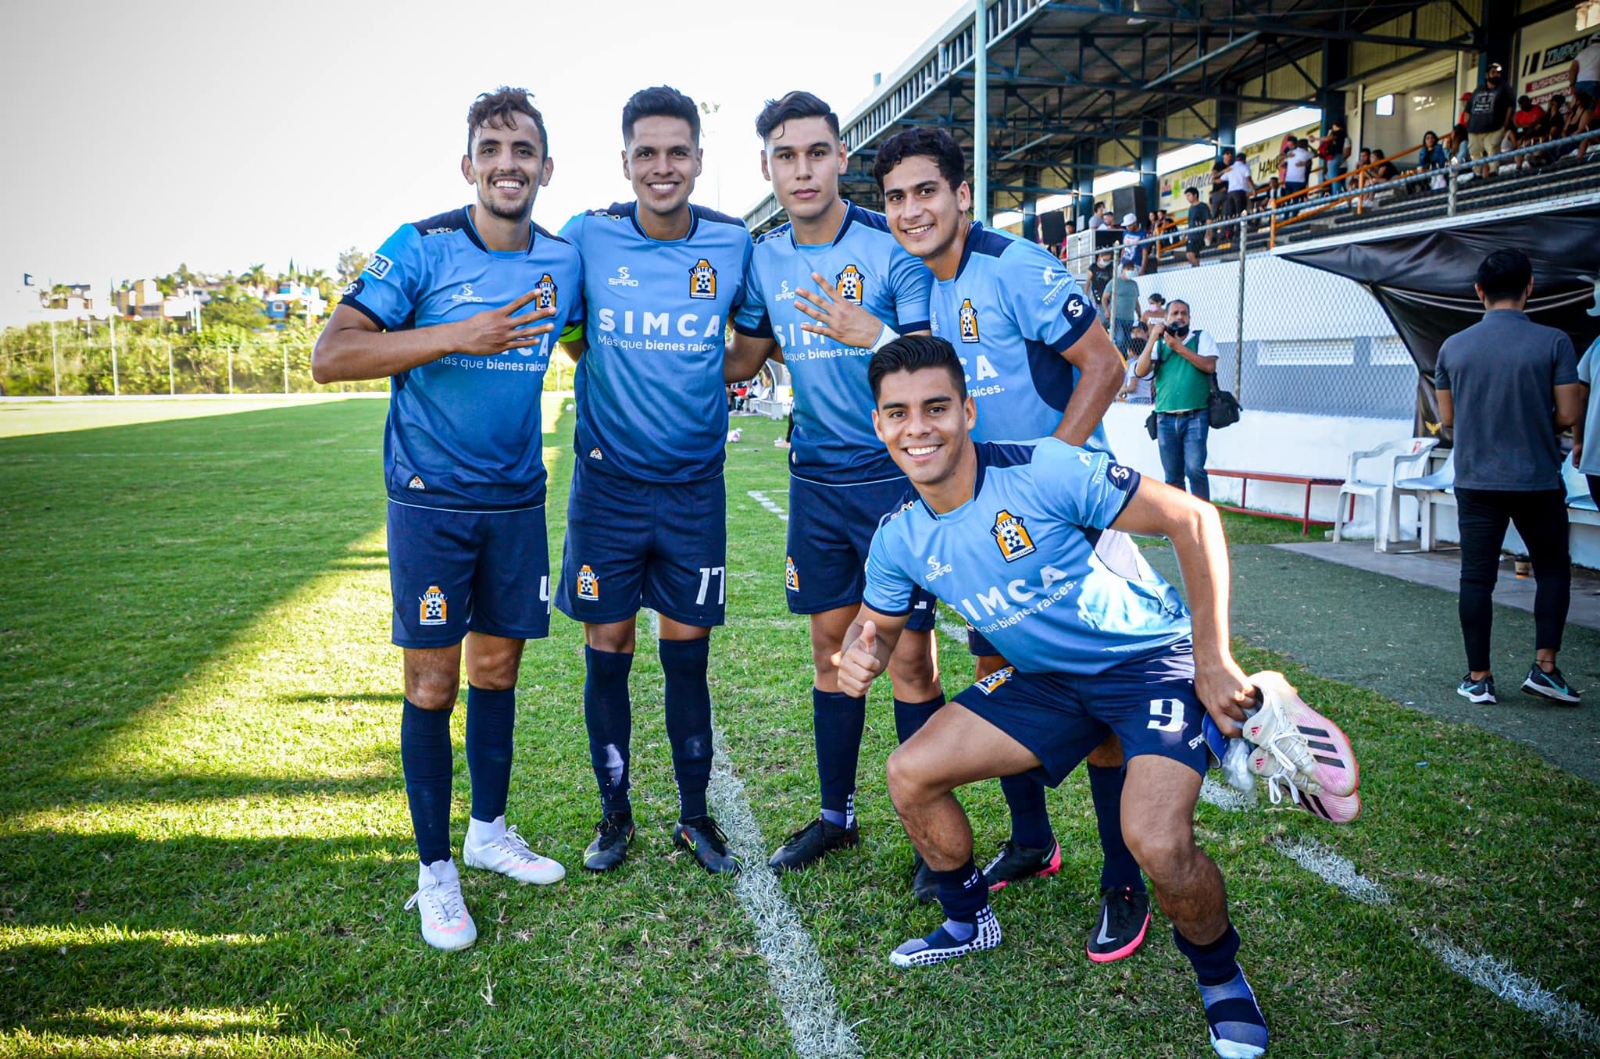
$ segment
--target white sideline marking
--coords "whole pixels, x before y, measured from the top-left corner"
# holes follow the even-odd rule
[[[763,491],[751,490],[746,493],[766,510],[777,515],[782,520],[787,522],[789,517],[783,508],[768,498]]]
[[[958,645],[965,647],[968,643],[966,627],[958,622],[946,620],[938,622],[938,630]]]
[[[1512,966],[1487,953],[1474,954],[1434,931],[1419,934],[1417,939],[1449,969],[1496,996],[1535,1016],[1554,1033],[1586,1042],[1600,1042],[1600,1022],[1576,1002],[1560,997],[1533,979],[1516,971]],[[1380,885],[1362,875],[1352,862],[1315,842],[1276,842],[1277,850],[1363,904],[1390,905],[1390,896]]]
[[[742,781],[735,775],[719,732],[715,738],[713,767],[708,793],[731,848],[747,867],[734,882],[735,893],[756,931],[759,948],[768,964],[769,978],[798,1055],[805,1059],[863,1056],[862,1050],[838,1008],[834,992],[814,942],[780,888],[777,878],[766,866],[767,848],[747,801]]]
[[[1203,800],[1225,811],[1234,812],[1252,808],[1256,802],[1253,793],[1245,793],[1218,781],[1209,774],[1204,778],[1199,797]]]

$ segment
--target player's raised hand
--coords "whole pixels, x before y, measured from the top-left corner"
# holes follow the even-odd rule
[[[864,624],[858,637],[838,657],[838,683],[840,691],[851,697],[864,697],[872,681],[885,670],[885,661],[879,657],[876,623],[868,619]]]
[[[1245,707],[1257,704],[1257,694],[1249,679],[1228,653],[1222,659],[1204,665],[1197,661],[1195,675],[1196,695],[1224,736],[1231,738],[1243,735],[1239,723],[1245,720]]]
[[[817,323],[802,324],[802,330],[828,337],[844,345],[869,350],[876,344],[886,325],[871,313],[848,300],[835,297],[823,275],[813,272],[812,277],[819,287],[820,295],[803,288],[796,291],[798,299],[794,306]]]
[[[525,314],[518,314],[540,294],[534,289],[501,308],[485,310],[453,325],[459,330],[460,340],[455,344],[456,352],[475,355],[495,355],[514,349],[534,346],[545,340],[544,336],[554,329],[554,323],[544,322],[555,315],[554,307],[541,308]]]

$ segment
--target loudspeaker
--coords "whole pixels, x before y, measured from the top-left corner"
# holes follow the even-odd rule
[[[1102,227],[1093,231],[1095,249],[1096,253],[1103,250],[1119,248],[1122,244],[1123,234],[1122,230],[1112,230]]]
[[[1046,244],[1058,244],[1066,238],[1066,217],[1063,211],[1051,211],[1039,215],[1038,220],[1040,227],[1041,241]]]
[[[1142,226],[1149,214],[1144,185],[1138,184],[1130,187],[1115,189],[1112,194],[1113,210],[1119,223],[1123,217],[1130,213],[1136,214]]]

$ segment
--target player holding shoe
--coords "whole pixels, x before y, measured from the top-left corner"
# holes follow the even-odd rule
[[[535,199],[553,172],[543,118],[526,90],[505,88],[478,97],[468,113],[468,147],[460,168],[478,196],[474,205],[399,228],[345,292],[313,350],[313,375],[319,383],[391,377],[394,383],[384,445],[394,642],[405,651],[401,758],[419,857],[418,889],[406,907],[419,906],[423,938],[437,949],[465,948],[477,938],[451,855],[450,827],[453,757],[449,727],[464,658],[468,678],[466,752],[471,781],[471,814],[463,853],[467,865],[501,873],[524,883],[554,883],[564,876],[562,865],[534,853],[504,817],[512,763],[516,681],[524,642],[547,635],[550,597],[540,396],[556,328],[582,318],[582,268],[575,248],[530,222]]]
[[[892,238],[883,217],[840,198],[839,179],[849,163],[835,114],[825,102],[808,92],[792,92],[767,104],[755,123],[763,142],[762,168],[789,220],[757,241],[750,271],[748,301],[733,325],[739,333],[738,363],[730,361],[729,379],[750,377],[767,357],[781,358],[788,366],[795,392],[785,578],[790,612],[808,615],[814,668],[813,719],[821,804],[820,815],[785,841],[768,862],[776,872],[804,869],[832,850],[858,845],[854,803],[859,755],[866,715],[866,700],[843,695],[837,688],[835,659],[861,599],[866,552],[881,517],[898,506],[911,488],[873,433],[866,366],[872,352],[900,333],[927,333],[930,273]],[[922,594],[889,666],[897,737],[903,742],[945,701],[937,672],[933,597]]]
[[[594,872],[614,869],[624,861],[635,830],[629,791],[631,704],[628,688],[641,606],[660,614],[659,655],[665,678],[665,716],[681,807],[672,840],[710,872],[738,873],[740,866],[706,804],[714,743],[707,672],[710,629],[723,623],[726,598],[724,448],[727,429],[725,323],[741,303],[751,242],[743,222],[689,203],[701,165],[699,113],[693,101],[670,87],[653,87],[637,92],[624,107],[622,165],[637,200],[578,215],[562,231],[584,258],[586,315],[581,333],[562,334],[563,344],[577,361],[575,454],[563,564],[555,605],[585,627],[584,715],[603,812],[583,865]]]
[[[1216,509],[1093,452],[1050,437],[1026,444],[975,444],[970,433],[978,416],[953,347],[941,338],[904,337],[889,344],[869,364],[878,432],[917,490],[918,502],[885,519],[871,546],[863,604],[840,661],[840,688],[859,694],[883,671],[902,628],[927,553],[943,556],[953,569],[930,586],[939,598],[966,615],[1012,663],[964,690],[889,758],[889,790],[906,829],[937,875],[945,924],[893,951],[892,962],[904,967],[937,963],[998,945],[1002,934],[972,856],[972,831],[953,789],[991,777],[1030,773],[1057,784],[1112,730],[1129,758],[1122,810],[1125,831],[1173,926],[1175,942],[1196,971],[1212,1045],[1221,1057],[1260,1056],[1268,1044],[1267,1026],[1235,958],[1240,938],[1229,921],[1223,880],[1216,866],[1194,843],[1193,812],[1209,757],[1201,721],[1208,713],[1223,736],[1238,736],[1253,691],[1229,652],[1227,551]],[[1108,529],[1169,537],[1177,556],[1194,614],[1134,550],[1107,556],[1096,543]]]
[[[936,275],[931,297],[933,333],[950,341],[960,354],[980,414],[973,435],[979,441],[1048,437],[1110,452],[1100,422],[1120,386],[1122,360],[1075,282],[1042,247],[967,219],[971,201],[961,146],[943,130],[913,129],[893,136],[880,147],[874,166],[894,236]],[[1103,854],[1099,911],[1086,943],[1087,956],[1097,963],[1130,956],[1143,942],[1151,910],[1145,883],[1121,833],[1120,817],[1124,772],[1121,752],[1114,735],[1089,755],[1087,771]],[[1001,783],[1012,818],[1012,834],[983,871],[987,886],[995,891],[1019,880],[1057,873],[1062,859],[1047,813],[1044,787],[1031,777],[1006,777]],[[979,679],[1003,668],[1007,660],[980,634],[969,629],[969,645]],[[1105,538],[1104,548],[1134,549],[1132,542],[1113,534]]]

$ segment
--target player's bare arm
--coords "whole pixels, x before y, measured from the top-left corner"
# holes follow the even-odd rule
[[[724,360],[724,381],[731,383],[743,382],[754,378],[768,359],[783,361],[781,348],[774,338],[746,335],[735,331],[732,340],[727,347]]]
[[[1128,505],[1111,527],[1131,534],[1168,537],[1178,558],[1192,619],[1196,694],[1225,736],[1241,735],[1237,722],[1244,720],[1243,704],[1253,698],[1252,686],[1231,655],[1229,608],[1230,567],[1221,522],[1215,507],[1167,485],[1144,476]]]
[[[802,325],[802,330],[827,337],[844,345],[862,349],[877,348],[897,334],[890,325],[852,302],[834,297],[827,281],[820,273],[812,272],[812,278],[818,285],[819,294],[803,288],[796,291],[798,298],[795,307],[816,322]],[[930,333],[924,330],[916,333],[925,334]]]
[[[504,307],[483,311],[460,321],[400,331],[384,331],[372,320],[352,306],[337,306],[313,349],[312,374],[318,384],[386,378],[452,354],[489,356],[540,344],[555,325],[541,322],[554,315],[552,307],[518,315],[539,293],[530,291]]]
[[[1097,428],[1121,387],[1124,379],[1124,363],[1110,337],[1101,327],[1090,327],[1082,337],[1061,355],[1079,370],[1080,376],[1064,410],[1061,422],[1053,432],[1054,436],[1074,445],[1083,445]]]
[[[864,697],[872,681],[884,672],[907,621],[908,615],[884,615],[863,604],[844,639],[844,646],[837,657],[839,690],[850,697]]]

